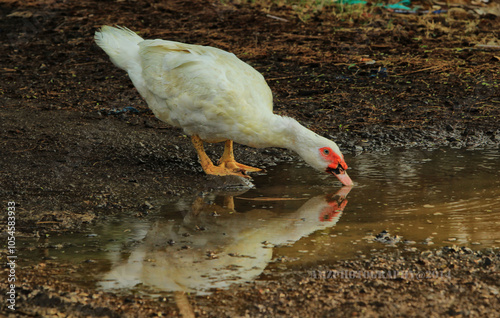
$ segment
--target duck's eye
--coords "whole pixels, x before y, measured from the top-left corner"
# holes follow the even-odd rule
[[[323,155],[328,156],[330,154],[330,150],[327,148],[325,148],[322,150],[323,154]]]

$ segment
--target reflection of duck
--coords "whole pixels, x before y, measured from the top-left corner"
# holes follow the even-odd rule
[[[343,188],[334,195],[317,196],[310,199],[293,213],[275,213],[271,210],[255,209],[245,213],[231,214],[229,209],[211,204],[206,204],[200,207],[198,198],[196,213],[191,212],[182,219],[157,222],[149,231],[142,243],[133,249],[126,261],[117,261],[110,272],[106,274],[100,284],[103,289],[124,288],[132,288],[139,283],[159,290],[170,291],[205,292],[212,288],[225,288],[234,283],[252,280],[260,275],[272,258],[272,246],[290,244],[313,232],[335,225],[347,203],[346,196],[350,188]]]

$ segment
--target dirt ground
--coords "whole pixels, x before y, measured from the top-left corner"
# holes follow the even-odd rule
[[[121,25],[136,31],[145,38],[158,38],[218,47],[232,52],[264,74],[274,94],[276,113],[292,116],[318,133],[336,141],[345,153],[385,150],[392,147],[500,147],[500,18],[492,14],[480,16],[467,9],[454,8],[447,14],[426,15],[396,14],[380,8],[334,14],[333,7],[300,9],[270,1],[268,5],[239,4],[231,1],[25,1],[1,0],[0,5],[0,36],[2,41],[0,100],[1,165],[0,170],[2,202],[15,201],[18,213],[16,235],[29,237],[64,231],[81,231],[90,225],[127,209],[139,208],[158,197],[172,197],[223,187],[228,180],[208,177],[203,174],[187,135],[158,121],[148,109],[124,72],[116,68],[93,42],[93,33],[102,25]],[[408,252],[404,256],[374,255],[372,262],[348,261],[340,265],[350,269],[367,269],[376,264],[386,270],[413,265],[423,270],[452,267],[454,275],[448,279],[404,280],[349,280],[311,279],[306,272],[292,272],[279,281],[261,281],[203,297],[180,295],[162,301],[98,293],[76,287],[69,282],[44,281],[49,275],[67,270],[49,262],[24,268],[17,315],[131,316],[181,315],[180,310],[192,311],[199,316],[227,317],[248,316],[320,317],[325,316],[494,316],[498,311],[498,255],[490,251],[438,250],[424,256],[416,252]],[[244,155],[246,164],[263,167],[299,158],[284,149],[259,149],[237,146],[236,157]],[[221,145],[208,146],[208,154],[216,158]],[[2,278],[0,288],[4,297],[7,286]],[[0,309],[7,310],[3,300]]]
[[[58,317],[70,315],[78,317],[229,317],[496,317],[500,309],[498,300],[499,288],[498,264],[500,260],[498,253],[490,249],[475,251],[465,248],[453,247],[419,253],[414,251],[402,251],[391,253],[375,253],[369,259],[341,261],[329,268],[320,267],[313,271],[297,270],[284,273],[278,281],[257,281],[218,291],[209,296],[197,296],[177,293],[172,297],[149,298],[136,295],[118,295],[77,287],[79,277],[75,275],[81,267],[90,265],[64,266],[48,261],[23,269],[23,283],[18,292],[18,301],[21,305],[13,317]],[[337,272],[372,273],[386,272],[385,279],[347,278],[329,273],[330,268]],[[403,275],[391,276],[394,271],[424,273],[421,278]],[[55,278],[62,276],[68,277],[62,282]],[[436,270],[444,274],[433,275]]]

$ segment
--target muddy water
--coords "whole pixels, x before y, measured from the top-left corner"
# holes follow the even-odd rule
[[[289,249],[288,255],[297,257],[307,252],[306,262],[310,264],[336,259],[367,255],[371,250],[400,248],[409,246],[419,248],[432,246],[455,245],[480,248],[500,246],[500,152],[496,150],[473,151],[446,149],[430,151],[414,150],[395,151],[385,154],[363,154],[349,160],[351,166],[355,167],[350,174],[356,185],[348,196],[348,204],[339,223],[327,233],[317,232],[298,242],[291,248],[278,249],[277,253]],[[377,241],[375,236],[385,230],[389,232],[391,238],[397,237],[383,244]],[[324,242],[329,243],[331,248],[324,248]]]
[[[232,284],[259,279],[272,279],[273,273],[294,268],[307,268],[345,258],[368,257],[372,250],[390,249],[423,248],[451,245],[475,247],[500,247],[500,150],[468,151],[464,150],[442,149],[433,151],[411,150],[392,151],[386,154],[363,154],[346,158],[351,167],[350,174],[355,183],[353,188],[344,188],[331,176],[323,175],[302,164],[285,164],[269,168],[266,174],[254,177],[255,189],[221,194],[203,193],[171,201],[156,198],[159,207],[146,217],[138,218],[135,211],[97,226],[87,235],[69,235],[50,238],[50,245],[58,247],[44,250],[43,256],[56,260],[78,262],[93,259],[94,285],[101,289],[137,290],[152,294],[162,291],[184,291],[206,293],[212,288],[226,288]],[[386,230],[390,239],[377,240],[376,235]]]

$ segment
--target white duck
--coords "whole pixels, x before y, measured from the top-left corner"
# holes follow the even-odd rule
[[[157,117],[170,125],[183,128],[186,134],[191,135],[203,169],[207,174],[220,175],[236,175],[247,177],[247,172],[259,171],[260,169],[240,164],[235,161],[233,154],[233,141],[253,147],[283,147],[295,151],[309,164],[316,169],[333,174],[345,185],[353,185],[352,181],[345,171],[348,167],[339,148],[335,143],[312,132],[291,118],[274,114],[271,90],[261,74],[233,54],[213,47],[193,45],[163,40],[145,40],[127,28],[104,26],[95,35],[95,41],[110,57],[114,64],[127,72],[134,85]],[[203,142],[225,142],[225,149],[218,166],[214,165],[203,149]]]

